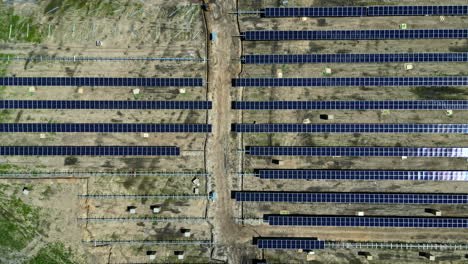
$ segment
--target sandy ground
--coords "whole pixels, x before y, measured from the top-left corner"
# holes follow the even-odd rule
[[[25,62],[11,63],[10,70],[19,76],[82,76],[203,77],[208,83],[206,88],[189,88],[184,96],[176,88],[143,88],[141,100],[213,100],[213,111],[100,111],[28,110],[3,113],[7,122],[86,122],[211,123],[214,132],[210,135],[179,134],[175,135],[160,134],[144,139],[138,134],[113,135],[109,134],[89,134],[85,135],[51,134],[39,142],[37,134],[0,135],[4,145],[40,144],[45,145],[106,145],[119,144],[142,145],[180,145],[183,151],[181,157],[134,158],[130,157],[106,158],[82,157],[1,157],[0,162],[37,170],[154,171],[208,171],[212,176],[202,180],[201,193],[216,192],[217,200],[196,199],[180,201],[170,200],[76,200],[76,194],[111,193],[189,193],[193,191],[191,177],[168,178],[164,177],[135,178],[131,176],[57,180],[37,183],[57,186],[56,201],[43,202],[41,197],[31,197],[29,202],[56,211],[53,219],[57,227],[50,233],[53,239],[64,233],[63,239],[87,257],[87,263],[146,262],[145,251],[154,249],[170,261],[174,250],[185,249],[188,256],[205,258],[230,263],[248,263],[253,258],[267,257],[300,264],[305,256],[294,252],[272,251],[259,251],[251,243],[254,236],[306,236],[332,240],[434,242],[464,242],[467,234],[458,231],[432,229],[422,232],[417,229],[344,228],[284,228],[237,224],[234,219],[240,217],[260,218],[264,214],[287,210],[292,213],[335,214],[351,215],[358,211],[364,211],[369,215],[397,215],[426,216],[421,206],[267,204],[237,203],[231,198],[231,190],[314,191],[348,191],[427,192],[445,192],[464,193],[467,186],[463,183],[439,183],[304,181],[289,182],[260,180],[251,176],[238,177],[236,173],[260,168],[329,169],[429,169],[468,168],[464,159],[331,158],[285,158],[282,167],[271,165],[271,158],[251,158],[238,151],[248,145],[307,145],[311,146],[402,145],[452,146],[467,145],[464,135],[431,135],[430,139],[416,135],[367,135],[233,134],[230,130],[230,123],[301,123],[305,118],[320,124],[319,111],[231,111],[230,100],[364,100],[405,98],[409,100],[420,99],[421,93],[405,87],[379,88],[346,88],[338,87],[316,88],[231,88],[231,78],[239,77],[272,76],[281,65],[242,65],[236,60],[243,54],[296,53],[413,52],[425,47],[427,52],[446,52],[466,48],[468,42],[459,40],[435,40],[428,48],[425,41],[350,41],[242,42],[235,36],[246,30],[319,29],[394,28],[405,21],[412,28],[465,28],[466,17],[447,18],[443,24],[438,17],[400,18],[327,18],[324,24],[315,19],[263,19],[256,16],[236,16],[228,13],[236,9],[256,10],[269,6],[278,6],[278,1],[268,0],[260,1],[240,0],[238,8],[236,1],[213,1],[212,11],[202,14],[193,20],[192,31],[179,33],[183,26],[180,21],[182,14],[169,18],[175,8],[188,8],[197,1],[158,1],[144,1],[144,7],[151,11],[135,18],[129,17],[130,11],[116,19],[95,19],[80,24],[79,16],[55,20],[53,34],[43,44],[5,43],[0,46],[0,53],[16,56],[113,56],[186,57],[209,58],[210,63],[129,63],[87,62],[79,63]],[[319,77],[325,67],[333,67],[334,76],[429,76],[437,74],[466,75],[465,64],[415,64],[415,69],[409,73],[399,64],[320,65],[287,65],[283,77]],[[334,122],[345,123],[354,120],[381,123],[425,122],[430,123],[466,123],[465,113],[457,111],[449,118],[444,111],[392,111],[389,116],[377,111],[326,111],[336,117]],[[132,100],[131,89],[108,87],[96,89],[85,86],[83,94],[78,94],[77,87],[38,87],[33,97],[29,97],[27,87],[8,87],[2,94],[2,99],[53,99],[86,100],[101,99]],[[125,239],[179,239],[181,228],[192,228],[195,239],[213,239],[214,247],[132,247],[120,246],[91,248],[80,246],[80,240]],[[170,223],[76,223],[76,217],[127,217],[126,208],[131,204],[139,209],[135,217],[150,217],[149,205],[162,205],[161,217],[208,217],[209,221],[202,224]],[[356,257],[355,250],[329,250],[321,254],[320,261],[327,263],[360,263],[365,261]],[[397,262],[406,259],[411,263],[419,263],[421,259],[408,253],[379,251],[379,259]],[[466,206],[432,206],[450,216],[466,216]],[[349,4],[349,1],[316,1],[296,0],[290,3],[296,6]],[[405,1],[399,4],[439,4],[439,1]],[[468,98],[464,89],[448,94],[461,99]],[[97,34],[106,44],[102,49],[93,45]],[[217,32],[217,41],[208,41],[208,32]],[[76,35],[71,32],[72,24],[79,24]],[[445,256],[446,261],[458,261],[452,256]],[[457,0],[451,4],[465,4]],[[59,214],[68,214],[59,220]]]

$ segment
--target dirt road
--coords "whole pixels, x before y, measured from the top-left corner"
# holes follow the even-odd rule
[[[240,56],[240,39],[232,36],[239,35],[239,30],[237,25],[236,16],[228,13],[236,9],[236,1],[216,1],[212,11],[206,13],[208,32],[217,32],[218,39],[210,43],[208,78],[209,99],[213,101],[213,109],[209,115],[209,123],[213,124],[213,132],[207,143],[207,167],[213,176],[211,184],[217,195],[217,199],[210,207],[209,214],[213,219],[215,250],[212,258],[226,260],[230,263],[242,263],[243,248],[245,247],[245,236],[241,226],[234,222],[234,212],[235,204],[231,197],[233,168],[229,168],[229,163],[236,157],[229,157],[235,153],[229,145],[231,116],[231,78],[236,78],[241,69],[240,63],[231,60]]]
[[[240,242],[237,235],[240,230],[233,220],[234,216],[234,201],[230,198],[231,184],[231,171],[229,167],[230,153],[229,147],[231,115],[230,108],[230,100],[231,78],[235,78],[240,70],[240,64],[232,62],[232,58],[238,58],[240,54],[240,39],[231,36],[239,34],[235,16],[228,13],[235,9],[235,1],[217,1],[210,12],[205,13],[208,32],[216,32],[218,38],[210,43],[209,52],[209,69],[208,79],[209,99],[213,101],[213,109],[209,115],[209,121],[213,126],[213,132],[207,143],[207,167],[212,176],[213,191],[217,192],[217,200],[212,203],[209,214],[213,219],[212,223],[214,227],[214,240],[216,246],[213,258],[227,259],[229,263],[240,263],[240,257],[235,245]]]

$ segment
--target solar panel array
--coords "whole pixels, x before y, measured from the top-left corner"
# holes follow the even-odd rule
[[[468,110],[468,101],[454,100],[429,100],[425,101],[234,101],[232,104],[232,108],[238,110]]]
[[[245,133],[468,133],[468,124],[234,124],[232,129],[236,132]]]
[[[325,249],[325,243],[324,241],[309,239],[293,239],[281,238],[277,239],[273,238],[257,238],[257,247],[260,249],[302,249],[306,250],[319,249]]]
[[[137,87],[192,87],[203,86],[203,80],[200,78],[112,78],[90,77],[0,77],[0,86],[114,86]]]
[[[264,8],[264,17],[345,17],[368,16],[412,16],[435,15],[468,15],[468,6],[381,6],[359,7],[352,7],[347,6],[343,7],[326,7],[288,8]]]
[[[5,156],[5,155],[22,156],[176,156],[180,155],[180,149],[177,147],[166,147],[144,146],[0,146],[0,155]]]
[[[468,15],[468,6],[373,6],[368,8],[368,16],[412,16],[435,15]]]
[[[284,40],[372,40],[395,39],[463,39],[468,38],[468,29],[418,29],[416,30],[351,30],[309,31],[246,31],[241,34],[244,40],[251,41]]]
[[[301,216],[269,216],[267,219],[269,225],[276,226],[328,226],[351,227],[390,227],[413,228],[468,228],[468,218],[433,218],[411,217],[347,217]]]
[[[395,63],[418,62],[468,62],[468,53],[395,53],[391,54],[303,54],[281,55],[244,55],[241,60],[246,64],[281,64],[304,63]]]
[[[348,87],[365,86],[435,86],[468,86],[468,77],[340,77],[336,78],[243,78],[233,79],[233,86],[236,87],[335,87],[344,86]]]
[[[382,204],[468,204],[468,194],[406,194],[372,193],[307,193],[285,192],[250,192],[240,191],[235,193],[235,200],[241,202],[277,202],[300,203],[359,203]]]
[[[212,108],[212,101],[121,101],[101,100],[97,101],[59,100],[0,100],[0,109],[198,109],[207,110]]]
[[[367,11],[366,7],[316,7],[312,8],[264,8],[264,16],[267,17],[346,17],[365,16],[367,15]]]
[[[254,146],[252,147],[247,147],[247,154],[254,156],[351,156],[356,157],[360,156],[375,157],[401,157],[405,156],[410,157],[459,157],[468,158],[468,148],[434,148],[412,147],[268,147]]]
[[[265,179],[308,180],[399,180],[422,181],[468,181],[468,171],[409,171],[387,170],[279,170],[261,169],[256,172],[256,175],[261,179]]]
[[[121,123],[117,124],[90,123],[66,124],[44,123],[0,123],[0,132],[73,132],[112,133],[163,133],[167,132],[174,133],[180,132],[201,133],[207,133],[211,132],[211,125],[207,124],[125,124]]]

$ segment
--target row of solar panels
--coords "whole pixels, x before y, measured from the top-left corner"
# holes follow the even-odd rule
[[[468,124],[233,124],[232,131],[240,133],[468,133]]]
[[[358,7],[345,6],[343,7],[309,7],[297,8],[293,7],[289,8],[265,8],[263,14],[264,17],[351,17],[374,16],[407,16],[444,15],[450,16],[459,15],[468,15],[468,6],[380,6]]]
[[[386,227],[409,228],[468,228],[468,218],[445,218],[411,217],[355,217],[343,216],[339,217],[325,216],[266,216],[265,218],[269,225],[276,226],[327,226],[350,227]]]
[[[232,102],[232,108],[236,110],[468,110],[468,101],[456,100],[427,100],[423,101],[236,101]],[[0,100],[0,109],[175,109],[184,109],[207,110],[212,109],[212,101],[89,101],[49,100]]]
[[[247,154],[254,156],[357,156],[396,157],[408,156],[411,157],[468,157],[468,148],[415,148],[393,147],[248,147]],[[174,153],[179,153],[178,148],[174,147],[116,147],[68,146],[35,147],[29,146],[0,146],[0,155],[80,155],[103,156],[110,155],[158,155],[170,152],[177,149]]]
[[[0,77],[0,86],[113,86],[136,87],[198,87],[203,86],[203,79],[199,78],[112,78],[90,77]]]
[[[468,29],[417,29],[413,30],[343,30],[299,31],[250,31],[242,32],[241,36],[243,40],[252,41],[285,40],[373,40],[396,39],[464,39],[468,38]]]
[[[235,124],[232,131],[243,133],[346,133],[468,133],[468,124]],[[141,132],[153,133],[176,132],[180,132],[211,133],[211,124],[144,124],[122,123],[118,124],[92,123],[68,123],[64,124],[50,123],[0,123],[0,132],[85,132],[97,133],[101,132],[116,133],[120,132],[124,133]]]
[[[300,239],[276,238],[259,238],[254,240],[254,244],[256,244],[259,249],[302,249],[306,250],[319,249],[325,249],[325,241],[322,241],[314,239],[306,239],[308,238]]]
[[[0,155],[27,156],[176,156],[180,155],[180,149],[177,147],[173,147],[139,146],[0,146]]]
[[[241,133],[468,133],[468,124],[234,124],[233,131]],[[186,132],[199,133],[211,133],[211,124],[144,124],[122,123],[118,124],[92,123],[68,123],[64,124],[50,123],[0,123],[0,132],[71,132],[94,133],[161,133],[169,132],[172,133],[182,133]]]
[[[299,203],[355,203],[378,204],[468,204],[468,194],[405,194],[397,193],[393,194],[385,193],[311,193],[289,192],[264,192],[236,191],[233,194],[235,200],[239,202],[276,202]]]
[[[456,100],[430,100],[420,101],[232,101],[232,108],[238,110],[468,110],[468,101]]]
[[[287,170],[261,169],[255,171],[255,175],[261,179],[290,180],[373,180],[399,180],[422,181],[468,181],[468,171],[412,171],[390,170]]]
[[[468,110],[468,101],[454,100],[428,100],[426,101],[236,101],[232,102],[232,109],[241,110],[450,110]],[[212,101],[73,101],[51,100],[0,100],[0,109],[175,109],[190,109],[207,110],[212,109]]]
[[[242,62],[246,64],[281,64],[304,63],[397,63],[420,62],[468,62],[468,53],[392,53],[390,54],[302,54],[280,55],[244,55],[241,59]]]
[[[0,132],[79,132],[88,133],[86,132],[95,133],[189,133],[211,133],[211,124],[133,124],[129,123],[125,124],[122,123],[118,124],[88,123],[62,124],[50,123],[0,123]]]
[[[468,86],[468,77],[464,76],[465,77],[345,77],[323,78],[237,78],[232,80],[232,86],[237,87],[371,87],[394,86],[464,86]]]
[[[83,101],[85,100],[0,100],[0,109],[175,109],[183,109],[206,110],[212,109],[212,101],[143,101],[101,100]]]
[[[423,147],[273,147],[251,146],[246,148],[246,153],[253,156],[337,156],[360,157],[443,157],[464,158],[468,158],[468,148],[464,147],[444,148],[431,147],[427,148]]]

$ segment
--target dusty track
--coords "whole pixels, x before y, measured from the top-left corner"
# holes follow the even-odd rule
[[[235,77],[240,70],[240,63],[232,63],[232,58],[239,57],[240,49],[240,39],[231,37],[239,34],[235,16],[227,14],[235,8],[235,1],[218,1],[210,12],[206,13],[206,20],[208,32],[217,32],[218,39],[210,43],[209,52],[209,68],[208,81],[209,97],[213,102],[213,109],[210,113],[209,120],[213,125],[213,132],[207,144],[207,153],[208,169],[213,176],[213,189],[217,194],[217,200],[213,203],[209,213],[213,218],[214,232],[214,241],[216,245],[215,256],[227,256],[228,263],[240,263],[240,257],[235,245],[240,242],[239,237],[240,226],[236,225],[234,221],[234,201],[230,198],[231,184],[231,172],[229,167],[230,153],[229,147],[230,133],[230,101],[231,78]]]

